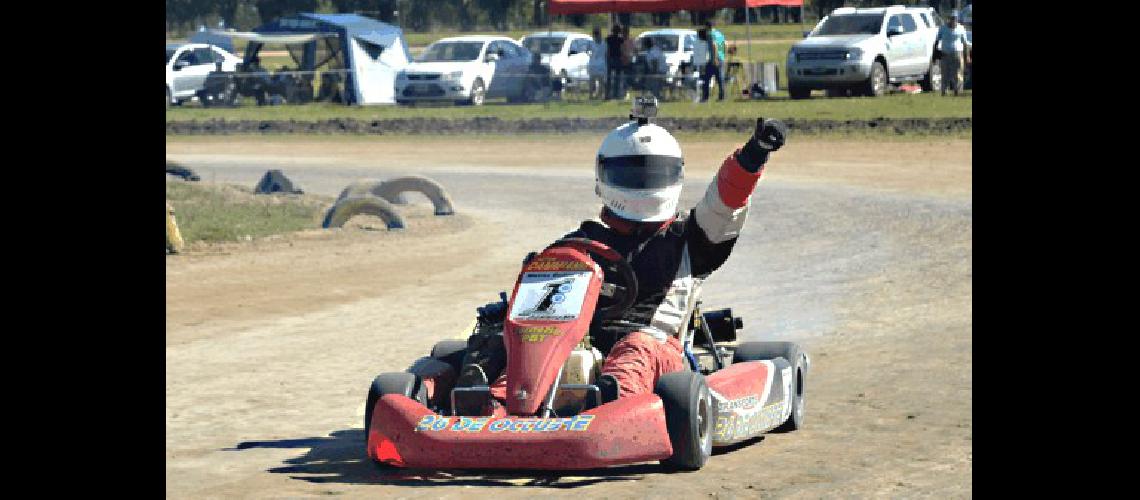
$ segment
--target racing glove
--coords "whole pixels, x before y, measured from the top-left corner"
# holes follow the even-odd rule
[[[752,136],[737,155],[737,161],[747,172],[756,173],[767,161],[770,153],[777,150],[784,145],[788,131],[787,125],[777,119],[770,119],[758,118],[755,130]]]

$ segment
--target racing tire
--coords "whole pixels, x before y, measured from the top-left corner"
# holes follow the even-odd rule
[[[667,467],[682,470],[696,470],[705,465],[712,452],[712,437],[715,418],[715,408],[710,391],[703,375],[686,370],[668,373],[661,376],[656,384],[654,392],[662,399],[667,427],[674,455],[660,462]]]
[[[876,60],[872,65],[870,74],[863,86],[862,93],[869,97],[878,97],[885,94],[889,85],[888,74],[882,62]]]
[[[810,98],[811,93],[811,89],[806,87],[797,86],[793,86],[789,85],[788,91],[791,99],[798,100]]]
[[[466,355],[468,344],[466,340],[451,339],[441,341],[435,344],[432,349],[429,357],[445,362],[451,365],[456,369],[456,373],[460,372],[462,367],[462,363]]]
[[[939,59],[936,58],[931,60],[931,63],[927,73],[919,83],[923,92],[933,92],[937,90],[941,87],[941,82],[942,78],[941,71],[941,64]]]
[[[376,403],[384,394],[400,394],[423,403],[426,403],[426,389],[422,384],[419,377],[415,374],[404,372],[392,372],[381,374],[374,378],[367,395],[364,422],[364,439],[367,443],[373,411]]]
[[[486,96],[486,88],[481,78],[476,78],[472,85],[471,93],[471,97],[464,102],[468,105],[481,106],[484,104]]]
[[[777,433],[790,432],[802,428],[804,416],[804,393],[807,369],[806,356],[795,342],[749,342],[741,343],[735,350],[733,363],[748,361],[762,361],[783,358],[788,361],[791,366],[793,379],[792,383],[793,393],[791,398],[792,410],[787,420],[771,431]]]

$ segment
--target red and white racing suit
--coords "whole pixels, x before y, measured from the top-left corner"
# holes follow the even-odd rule
[[[745,222],[753,191],[763,170],[763,165],[749,165],[756,173],[745,169],[738,158],[749,159],[738,150],[726,158],[702,198],[686,217],[649,225],[621,219],[604,209],[599,221],[587,221],[567,237],[586,237],[606,244],[628,258],[631,252],[635,252],[630,262],[638,279],[639,291],[634,305],[619,320],[593,321],[590,333],[599,349],[607,353],[601,373],[613,376],[619,383],[619,397],[652,392],[660,376],[665,373],[686,369],[686,360],[678,336],[695,304],[702,281],[726,261]],[[492,396],[500,400],[505,399],[505,374],[492,384]]]

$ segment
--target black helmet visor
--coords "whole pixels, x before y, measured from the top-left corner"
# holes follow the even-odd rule
[[[666,187],[677,184],[683,180],[683,160],[678,157],[662,155],[648,155],[604,157],[599,154],[596,171],[596,176],[601,182],[612,186],[630,189],[654,189]]]

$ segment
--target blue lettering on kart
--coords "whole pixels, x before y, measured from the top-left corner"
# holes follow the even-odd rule
[[[506,418],[490,421],[490,417],[448,417],[436,415],[424,415],[414,429],[418,432],[450,430],[456,432],[480,432],[485,429],[492,433],[507,432],[520,433],[552,432],[561,430],[575,432],[587,431],[596,415],[581,415],[565,418]]]

